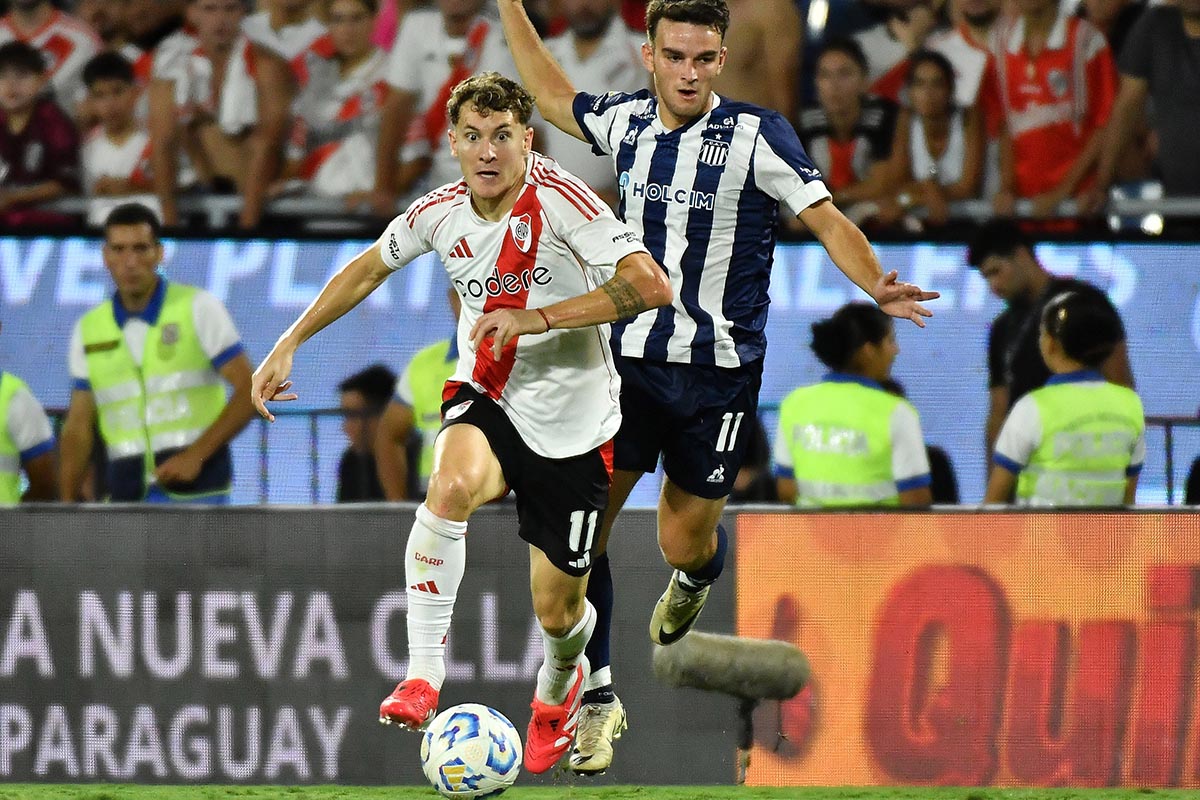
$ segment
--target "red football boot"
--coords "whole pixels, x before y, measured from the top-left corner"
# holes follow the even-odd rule
[[[541,774],[552,768],[571,747],[574,741],[581,706],[582,690],[587,674],[584,665],[580,664],[576,669],[575,679],[564,702],[559,705],[548,705],[538,700],[536,694],[531,704],[532,714],[528,728],[524,756],[524,766],[530,773]]]
[[[433,688],[425,679],[413,678],[400,682],[393,692],[381,703],[379,721],[384,724],[400,724],[415,730],[421,730],[436,714],[439,696],[439,691]]]

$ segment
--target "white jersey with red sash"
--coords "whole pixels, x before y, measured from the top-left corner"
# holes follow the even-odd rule
[[[460,358],[451,383],[468,383],[500,404],[530,449],[548,458],[564,458],[588,452],[612,438],[620,425],[619,380],[608,343],[608,325],[517,337],[494,359],[490,337],[477,352],[470,347],[469,332],[482,313],[501,308],[539,308],[589,292],[611,276],[614,265],[628,254],[646,251],[637,233],[616,219],[606,205],[587,186],[543,156],[534,153],[529,156],[524,187],[511,212],[499,222],[486,221],[474,211],[466,181],[448,184],[418,199],[390,224],[378,243],[385,262],[395,270],[425,252],[437,252],[463,302],[457,333]]]
[[[346,75],[342,75],[332,39],[327,35],[318,39],[291,63],[300,90],[292,108],[296,125],[292,140],[291,157],[303,159],[300,176],[308,181],[310,189],[323,196],[343,196],[352,192],[367,190],[373,187],[381,109],[386,92],[385,73],[388,55],[377,48]]]
[[[220,97],[215,97],[213,90],[213,61],[204,51],[197,38],[181,31],[165,39],[158,48],[153,67],[153,77],[174,82],[176,103],[181,121],[186,124],[199,117],[212,117],[225,134],[238,135],[257,123],[257,105],[256,64],[254,45],[243,35],[236,40],[226,63]]]
[[[448,128],[446,103],[454,86],[476,72],[494,71],[517,80],[517,73],[505,44],[499,24],[485,17],[476,17],[462,38],[447,35],[441,12],[434,10],[414,10],[405,15],[387,69],[387,81],[393,88],[416,95],[418,115],[410,129],[402,153],[402,160],[408,162],[427,157],[432,159],[428,185],[436,186],[457,180],[461,173],[457,160],[450,154],[446,132]]]

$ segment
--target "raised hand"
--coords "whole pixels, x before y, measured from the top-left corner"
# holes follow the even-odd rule
[[[260,416],[271,422],[275,421],[274,415],[270,413],[266,406],[267,402],[296,400],[298,396],[295,392],[288,392],[293,383],[288,379],[292,365],[293,353],[287,349],[280,349],[278,344],[253,374],[251,392],[253,404]]]
[[[920,327],[926,327],[922,317],[932,317],[933,313],[919,303],[940,297],[940,293],[924,290],[913,284],[898,281],[898,271],[892,270],[882,276],[872,289],[871,294],[881,310],[893,317],[909,319]]]

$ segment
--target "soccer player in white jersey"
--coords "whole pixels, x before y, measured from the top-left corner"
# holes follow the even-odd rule
[[[655,471],[660,455],[666,475],[659,506],[659,544],[674,573],[651,618],[650,635],[657,644],[670,645],[689,631],[724,563],[727,535],[718,523],[754,426],[742,422],[756,413],[765,343],[769,280],[780,204],[799,218],[825,246],[834,263],[888,314],[917,322],[930,313],[918,303],[938,296],[884,273],[867,239],[831,202],[829,193],[786,119],[776,112],[716,96],[711,88],[726,59],[723,41],[730,16],[724,0],[649,0],[646,14],[648,41],[641,47],[644,66],[652,75],[655,92],[592,94],[577,92],[540,40],[519,0],[499,0],[500,18],[517,67],[547,121],[614,159],[621,194],[618,214],[640,233],[652,256],[665,268],[675,294],[672,305],[613,327],[614,350],[622,377],[623,424],[614,444],[614,479],[587,593],[600,615],[587,658],[594,664],[572,768],[585,774],[605,771],[612,759],[611,741],[625,726],[625,714],[612,691],[608,649],[613,584],[604,553],[612,523],[642,473]]]
[[[611,439],[620,425],[619,382],[607,341],[605,324],[671,302],[670,286],[635,232],[617,220],[592,190],[531,149],[533,97],[511,79],[487,72],[459,83],[448,100],[449,142],[466,177],[421,197],[390,224],[381,238],[332,278],[315,301],[283,335],[255,374],[252,395],[261,415],[272,420],[264,401],[294,399],[288,378],[297,346],[357,305],[395,270],[422,253],[436,250],[463,302],[457,330],[460,359],[447,388],[426,501],[418,510],[406,549],[409,662],[407,677],[381,705],[380,720],[420,728],[435,714],[445,670],[445,639],[465,564],[465,536],[472,511],[512,489],[516,492],[520,536],[530,544],[530,577],[534,610],[542,629],[546,660],[539,671],[524,755],[527,770],[545,773],[572,744],[587,666],[583,653],[596,617],[584,594],[593,541],[606,503],[611,474]]]

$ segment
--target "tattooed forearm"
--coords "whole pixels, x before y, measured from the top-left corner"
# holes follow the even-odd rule
[[[634,316],[646,310],[648,306],[641,294],[628,280],[618,274],[600,287],[611,299],[616,309],[618,320]]]

